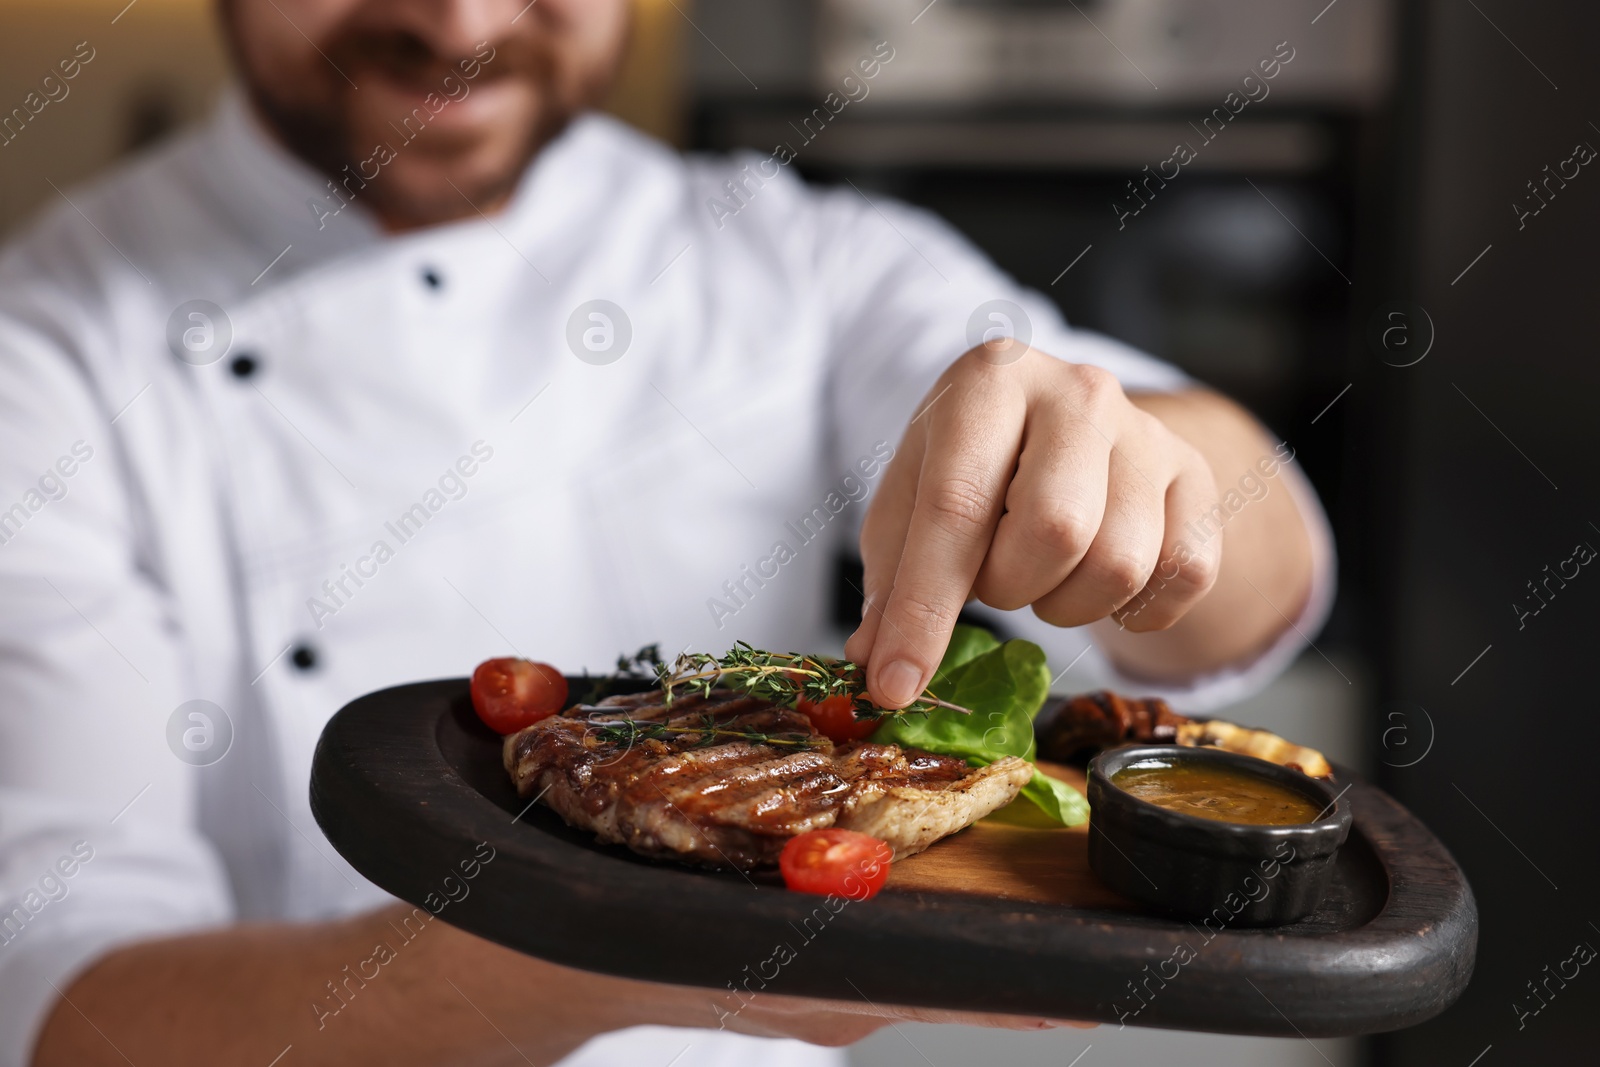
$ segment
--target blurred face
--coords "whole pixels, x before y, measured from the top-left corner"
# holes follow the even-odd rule
[[[610,84],[626,38],[628,0],[378,0],[221,0],[225,30],[251,99],[261,116],[292,152],[336,180],[360,174],[344,187],[391,229],[406,229],[471,216],[503,206],[529,161],[580,110],[595,103]]]

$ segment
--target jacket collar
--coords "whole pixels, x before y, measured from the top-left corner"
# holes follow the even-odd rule
[[[384,240],[386,236],[376,219],[357,202],[319,223],[310,205],[334,202],[328,179],[288,151],[269,133],[237,85],[225,92],[200,140],[199,151],[205,175],[229,222],[240,228],[269,257],[288,247],[285,264],[302,269]]]
[[[193,162],[224,216],[224,221],[253,244],[265,263],[283,253],[274,271],[277,280],[375,246],[492,229],[498,240],[513,232],[528,237],[548,232],[571,205],[570,200],[593,182],[597,153],[605,157],[626,136],[617,121],[597,114],[582,115],[540,152],[522,175],[508,207],[488,220],[472,218],[397,235],[388,234],[357,198],[334,214],[328,213],[339,205],[328,178],[291,153],[268,131],[237,85],[225,93],[196,142]]]

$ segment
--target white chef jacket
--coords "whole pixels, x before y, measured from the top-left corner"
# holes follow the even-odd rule
[[[751,158],[689,160],[602,115],[582,117],[537,157],[504,213],[390,237],[354,202],[332,216],[329,184],[267,138],[235,94],[208,125],[58,202],[0,256],[0,1045],[0,1067],[24,1065],[55,992],[115,944],[248,919],[326,920],[387,902],[325,841],[307,807],[312,749],[328,716],[360,693],[412,680],[465,674],[484,657],[520,653],[572,670],[601,669],[642,644],[722,650],[736,638],[779,649],[823,646],[831,557],[858,524],[874,450],[892,445],[937,373],[968,346],[969,315],[986,300],[1009,299],[1027,310],[1036,348],[1113,370],[1130,390],[1182,387],[1179,371],[1103,338],[1068,329],[1048,301],[1018,288],[955,233],[924,213],[852,190],[818,191]],[[793,1043],[641,1028],[593,1040],[572,1064],[664,1063],[688,1043],[679,1067],[730,1063],[837,1064],[838,1054]],[[1050,631],[1024,612],[1006,621],[1048,644],[1081,688],[1118,681],[1081,631]],[[221,760],[199,767],[179,758],[195,699],[220,707],[231,739]],[[1258,663],[1176,693],[1198,705],[1251,689],[1294,654],[1293,634]],[[1330,562],[1320,510],[1290,470],[1323,546],[1319,591],[1299,624],[1312,631],[1326,610]],[[208,324],[173,311],[196,299],[222,308]],[[598,299],[616,306],[596,320],[581,306]]]

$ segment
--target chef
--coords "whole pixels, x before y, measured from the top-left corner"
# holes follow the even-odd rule
[[[409,680],[461,675],[488,656],[523,655],[578,672],[640,647],[825,649],[835,554],[860,531],[866,609],[848,645],[882,706],[903,707],[929,679],[961,607],[972,598],[1047,647],[1066,688],[1124,684],[1200,709],[1244,695],[1280,669],[1327,614],[1332,559],[1323,517],[1287,449],[1238,408],[1149,357],[1066,326],[1046,300],[1019,288],[939,220],[862,190],[809,188],[792,173],[796,147],[731,159],[689,159],[589,109],[610,84],[628,29],[625,0],[224,0],[221,14],[240,80],[205,127],[60,198],[0,254],[0,1065],[285,1063],[837,1064],[836,1051],[891,1019],[958,1017],[763,993],[715,1033],[713,993],[570,971],[502,949],[434,920],[426,925],[347,866],[318,831],[306,799],[311,751],[328,716],[358,694]],[[881,76],[911,36],[869,49],[847,75],[859,83]],[[959,1017],[993,1025],[1048,1026],[1039,1020]],[[575,921],[530,910],[528,923]]]

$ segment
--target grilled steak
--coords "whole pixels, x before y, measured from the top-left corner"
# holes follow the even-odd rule
[[[866,833],[890,843],[897,859],[914,854],[1011,801],[1031,776],[1032,765],[1011,756],[976,770],[961,759],[866,742],[835,745],[816,731],[805,714],[742,694],[717,690],[711,694],[676,697],[669,709],[657,692],[611,698],[543,720],[504,739],[503,760],[522,797],[538,797],[570,824],[649,856],[744,869],[773,864],[786,841],[799,833],[834,826]],[[715,731],[762,735],[767,740],[733,737]]]

